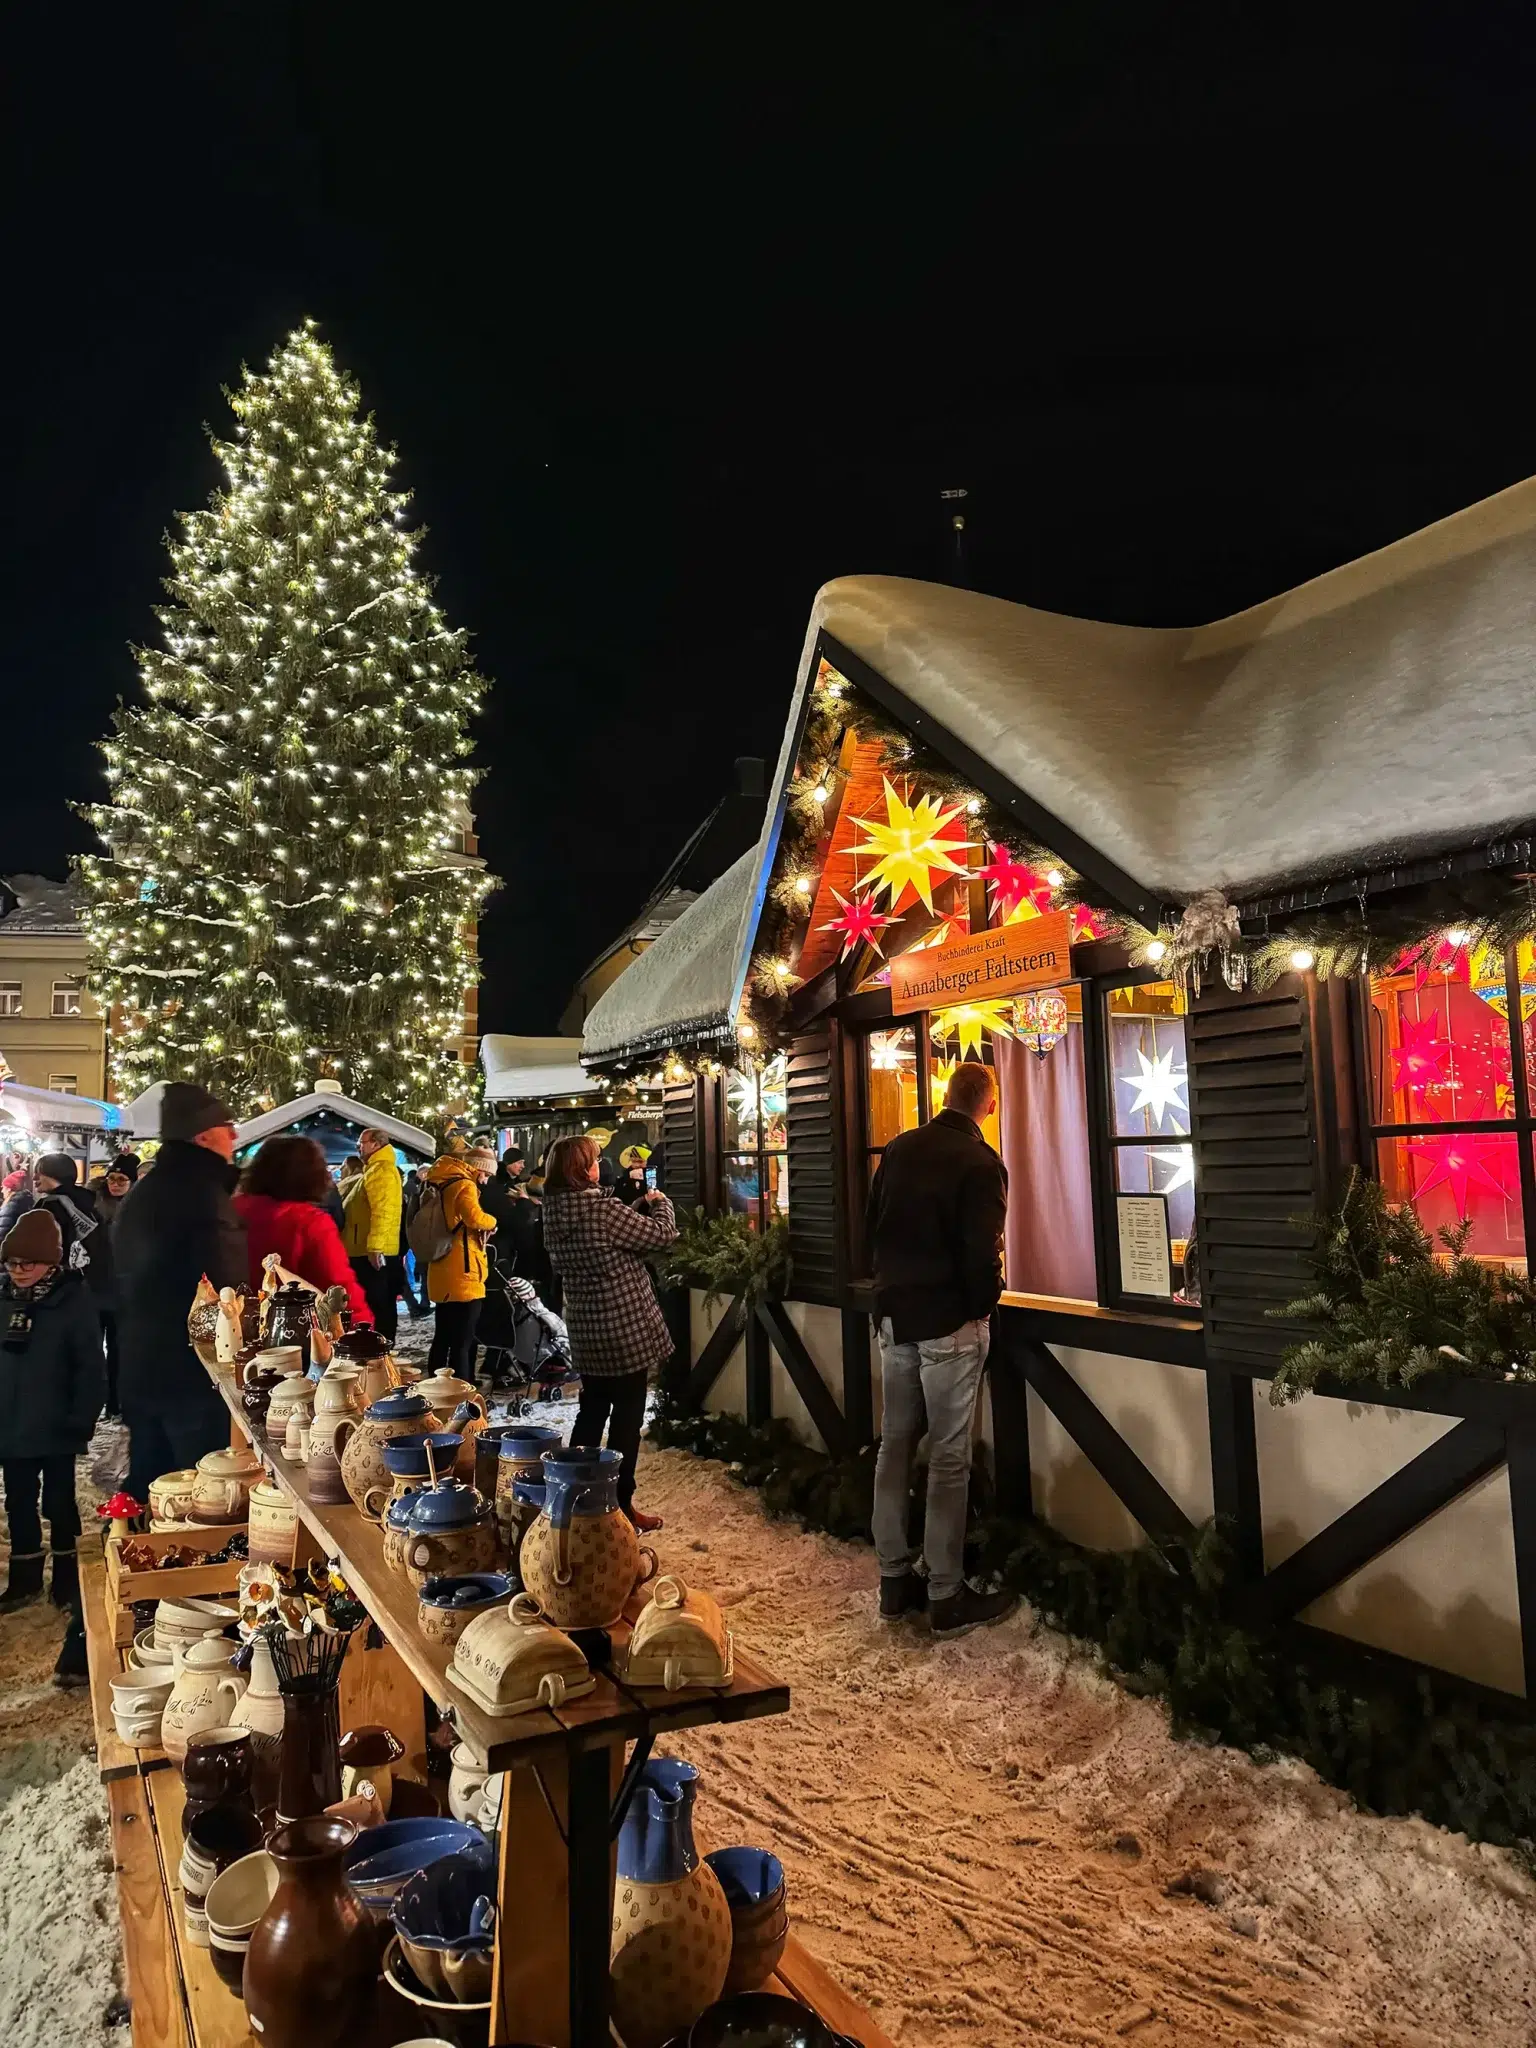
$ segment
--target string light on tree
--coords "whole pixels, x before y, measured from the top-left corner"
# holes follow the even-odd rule
[[[486,687],[413,563],[414,536],[403,527],[409,496],[389,486],[394,458],[309,322],[228,395],[237,421],[231,438],[214,443],[226,480],[174,541],[160,644],[137,654],[145,704],[118,708],[105,753],[109,800],[85,811],[110,850],[81,861],[93,993],[115,1019],[111,1057],[117,1091],[129,1099],[155,1079],[199,1078],[241,1111],[299,1092],[321,1074],[366,1084],[369,1101],[424,1123],[438,1122],[464,1096],[467,1071],[447,1046],[461,1035],[464,993],[478,978],[471,931],[488,882],[470,848],[470,723]]]

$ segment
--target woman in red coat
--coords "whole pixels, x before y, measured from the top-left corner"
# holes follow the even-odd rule
[[[318,1143],[307,1137],[294,1135],[269,1138],[249,1165],[234,1203],[246,1230],[251,1286],[260,1286],[265,1256],[275,1252],[286,1269],[322,1292],[335,1284],[345,1288],[354,1323],[371,1323],[372,1317],[333,1219],[319,1204],[331,1182],[325,1156]]]

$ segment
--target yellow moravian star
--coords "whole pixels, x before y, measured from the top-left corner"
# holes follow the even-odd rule
[[[992,1000],[963,1004],[935,1011],[931,1021],[931,1033],[946,1043],[954,1034],[959,1037],[962,1058],[980,1057],[983,1032],[1009,1037],[1015,1036],[1012,1001]]]
[[[955,855],[969,850],[968,843],[938,836],[964,811],[962,804],[944,812],[938,799],[924,795],[913,806],[901,799],[888,778],[883,778],[887,820],[883,823],[867,817],[855,821],[869,835],[864,844],[849,848],[852,855],[874,857],[876,864],[862,880],[866,887],[883,886],[888,890],[894,907],[909,886],[933,913],[931,875],[966,875],[969,867]]]

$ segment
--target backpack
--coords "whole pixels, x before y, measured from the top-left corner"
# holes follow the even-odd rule
[[[423,1188],[419,1204],[406,1229],[407,1243],[419,1264],[428,1265],[446,1257],[452,1248],[452,1235],[445,1218],[441,1185],[429,1183]]]

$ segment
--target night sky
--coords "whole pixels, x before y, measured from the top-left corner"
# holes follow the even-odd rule
[[[1442,36],[1428,11],[1403,10],[1392,42],[1253,10],[1092,6],[818,11],[671,7],[367,10],[225,1],[214,7],[57,11],[9,80],[5,353],[7,521],[0,870],[57,871],[90,837],[66,806],[100,792],[92,742],[135,677],[127,643],[150,637],[173,513],[203,503],[217,473],[200,425],[227,421],[219,386],[312,314],[399,451],[441,600],[495,685],[482,730],[481,847],[507,884],[483,922],[485,1029],[551,1030],[575,974],[623,923],[730,778],[734,754],[775,752],[814,589],[837,573],[951,574],[940,489],[968,488],[968,583],[1038,606],[1138,624],[1193,623],[1257,601],[1536,471],[1536,193],[1529,26],[1522,10],[1475,9]]]

